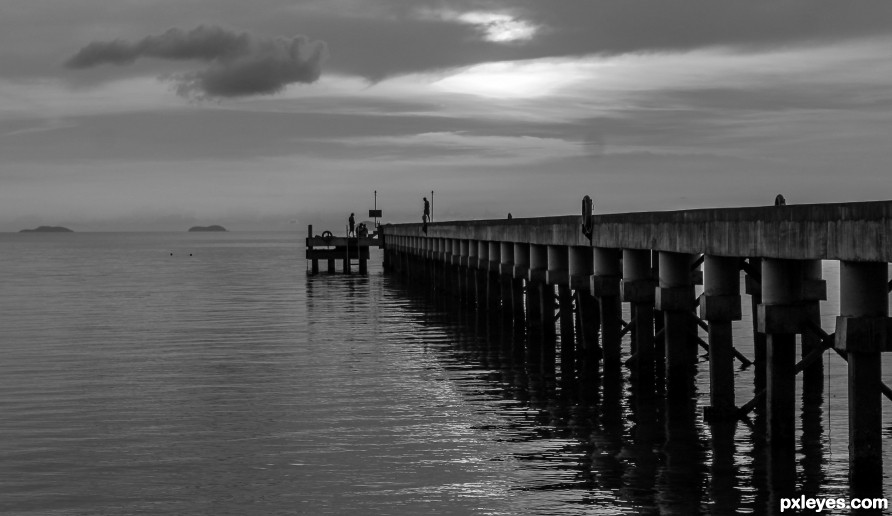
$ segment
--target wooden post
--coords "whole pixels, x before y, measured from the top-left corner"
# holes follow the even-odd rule
[[[311,275],[315,275],[319,273],[319,264],[317,258],[311,258]],[[313,225],[308,225],[308,244],[310,239],[313,237]],[[312,250],[312,246],[308,245],[307,248]]]

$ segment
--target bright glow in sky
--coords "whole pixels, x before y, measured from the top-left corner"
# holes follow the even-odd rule
[[[457,20],[477,26],[484,32],[486,41],[505,43],[509,42],[530,40],[535,34],[538,28],[530,23],[507,14],[484,12],[467,12],[457,16]]]
[[[597,80],[594,73],[599,64],[589,60],[578,59],[576,60],[537,60],[531,61],[486,63],[470,67],[448,76],[433,83],[434,87],[446,92],[461,93],[498,98],[532,98],[548,96],[568,85],[587,80]]]

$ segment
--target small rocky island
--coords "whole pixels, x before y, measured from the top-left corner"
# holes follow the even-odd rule
[[[66,227],[56,226],[40,226],[34,229],[25,229],[19,231],[21,232],[72,232],[74,231]]]
[[[212,225],[208,226],[195,226],[188,229],[189,232],[226,232],[227,230],[223,227],[219,225]]]

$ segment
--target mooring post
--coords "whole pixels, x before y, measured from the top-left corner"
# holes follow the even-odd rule
[[[736,417],[734,379],[732,322],[742,319],[741,307],[739,258],[705,255],[704,291],[699,303],[700,317],[708,322],[708,332],[710,375],[710,405],[707,410],[711,420],[732,419]]]
[[[888,284],[888,263],[841,261],[840,266],[840,314],[836,322],[836,347],[847,355],[848,361],[849,444],[850,480],[852,489],[860,495],[875,495],[882,493],[883,465],[882,455],[881,352],[892,350],[892,321],[889,317]]]
[[[623,253],[622,269],[623,273],[622,288],[622,300],[629,303],[633,327],[632,342],[634,373],[638,383],[638,394],[646,398],[653,395],[655,385],[654,338],[654,310],[656,282],[652,276],[650,250],[626,249]]]
[[[622,276],[621,250],[612,248],[602,248],[594,247],[593,252],[593,265],[594,273],[591,278],[591,292],[597,298],[599,303],[603,358],[605,367],[619,367],[621,360],[621,313],[620,284]]]
[[[691,269],[695,256],[687,253],[659,252],[659,286],[656,297],[657,309],[664,312],[664,346],[665,352],[667,396],[688,397],[694,387],[693,381],[698,357],[696,341],[691,333],[696,331],[696,321],[692,318],[695,300]]]

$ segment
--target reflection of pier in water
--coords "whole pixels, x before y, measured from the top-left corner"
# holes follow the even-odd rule
[[[492,350],[480,358],[486,367],[503,370],[504,380],[521,401],[527,395],[530,406],[554,417],[555,428],[579,447],[578,484],[612,492],[645,511],[731,513],[743,506],[774,512],[781,497],[826,495],[822,409],[825,379],[821,354],[831,349],[847,361],[850,441],[850,496],[881,496],[883,483],[881,396],[892,394],[881,378],[880,353],[889,350],[888,262],[892,260],[892,202],[838,204],[437,223],[422,233],[418,224],[385,226],[385,268],[403,274],[481,321]],[[840,261],[840,311],[834,334],[821,330],[819,302],[827,298],[820,260]],[[741,320],[741,271],[746,292],[751,296],[754,333],[753,358],[734,349],[731,322]],[[734,361],[754,369],[755,397],[738,407],[734,382]],[[701,350],[708,364],[709,405],[704,413],[708,425],[700,424],[696,377]],[[796,375],[802,381],[801,442],[796,442]],[[739,431],[750,432],[750,450],[740,450]],[[741,453],[752,458],[739,472]],[[703,295],[695,296],[697,284],[703,284]],[[630,343],[624,359],[621,342]],[[802,357],[797,363],[797,334]],[[590,241],[580,228],[590,228]]]

